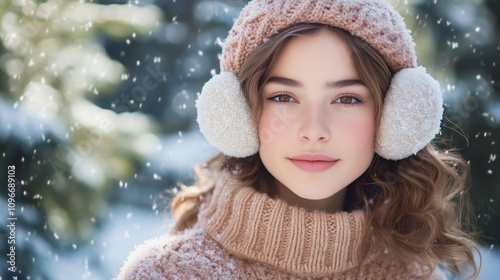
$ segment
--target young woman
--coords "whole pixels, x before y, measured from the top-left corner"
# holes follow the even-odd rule
[[[183,190],[174,198],[172,208],[177,221],[172,234],[149,241],[131,254],[117,279],[304,279],[317,278],[340,279],[447,279],[437,264],[460,273],[467,264],[472,278],[479,273],[473,258],[474,241],[462,227],[468,166],[458,155],[440,152],[431,142],[438,131],[443,110],[439,85],[421,67],[417,67],[412,39],[400,15],[382,0],[302,1],[298,0],[262,1],[254,0],[247,5],[231,30],[224,46],[221,61],[221,74],[214,76],[204,87],[197,103],[199,128],[210,143],[222,152],[196,168],[199,179],[196,185]]]

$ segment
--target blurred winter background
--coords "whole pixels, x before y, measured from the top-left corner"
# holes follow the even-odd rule
[[[169,193],[180,182],[188,184],[193,181],[192,165],[207,158],[215,152],[206,143],[198,131],[194,101],[204,82],[219,71],[217,55],[221,52],[220,44],[246,1],[144,0],[127,1],[113,0],[1,0],[0,5],[0,183],[0,216],[1,280],[17,275],[21,279],[109,279],[117,274],[129,251],[144,240],[168,232],[171,223],[167,208]],[[419,60],[441,83],[446,104],[443,134],[452,138],[472,166],[471,193],[479,227],[483,233],[483,272],[479,279],[498,279],[500,258],[500,173],[498,158],[500,138],[500,0],[393,0],[394,4],[404,17],[415,38]],[[7,271],[7,168],[15,164],[17,185],[16,200],[16,274]]]

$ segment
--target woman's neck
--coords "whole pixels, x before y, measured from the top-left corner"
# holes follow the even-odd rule
[[[289,204],[294,205],[310,210],[317,210],[332,213],[344,210],[344,202],[346,194],[346,188],[344,188],[338,192],[331,196],[323,199],[315,200],[306,199],[299,196],[294,193],[284,185],[276,179],[276,183],[278,191],[278,196]]]

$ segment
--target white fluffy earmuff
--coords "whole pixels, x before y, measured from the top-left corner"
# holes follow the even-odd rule
[[[377,130],[375,151],[383,158],[393,160],[400,160],[415,154],[426,146],[435,136],[440,130],[440,124],[443,113],[443,101],[439,83],[430,76],[423,67],[403,69],[396,73],[392,79],[390,87],[385,97],[382,111],[380,124]]]
[[[382,112],[380,125],[377,131],[375,150],[381,157],[392,160],[400,160],[418,152],[428,144],[439,131],[443,110],[443,103],[439,84],[428,74],[423,67],[404,69],[395,74],[385,98]],[[259,149],[258,131],[253,123],[250,110],[241,92],[237,77],[231,72],[223,72],[211,78],[205,85],[196,103],[198,113],[197,120],[201,131],[209,143],[226,155],[234,157],[246,157],[257,153]]]
[[[209,144],[220,150],[223,154],[234,157],[246,157],[257,153],[259,149],[259,142],[257,129],[253,123],[250,110],[240,90],[240,86],[237,77],[231,72],[223,72],[214,76],[203,86],[201,94],[196,101],[197,114],[197,121],[200,127],[200,130],[205,137]]]

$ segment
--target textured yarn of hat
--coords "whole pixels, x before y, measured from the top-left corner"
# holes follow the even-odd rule
[[[243,63],[251,52],[278,31],[299,23],[315,23],[333,26],[343,29],[364,40],[377,50],[384,58],[391,70],[395,73],[404,68],[415,68],[417,65],[413,39],[407,29],[403,19],[385,0],[324,0],[314,1],[292,0],[253,0],[245,7],[230,31],[224,43],[220,65],[222,71],[230,71],[238,75]]]

